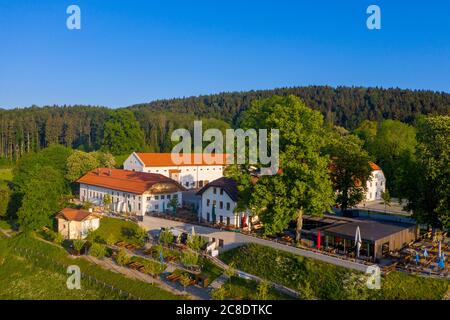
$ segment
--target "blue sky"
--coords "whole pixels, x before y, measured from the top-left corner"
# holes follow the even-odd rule
[[[117,0],[0,0],[0,108],[24,107],[32,105],[67,104],[88,104],[118,107],[159,99],[231,91],[239,91],[287,86],[322,85],[378,86],[436,90],[450,92],[450,1],[362,0],[311,1],[259,0],[187,1]],[[69,31],[66,27],[66,7],[75,3],[81,7],[82,29]],[[373,31],[366,28],[366,9],[371,3],[381,7],[382,30]]]

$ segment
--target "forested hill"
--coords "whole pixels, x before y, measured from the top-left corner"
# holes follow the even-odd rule
[[[148,103],[131,106],[130,109],[148,109],[156,111],[162,110],[185,113],[192,113],[198,116],[205,116],[219,118],[231,123],[235,123],[238,115],[250,105],[251,101],[276,95],[296,95],[302,98],[308,106],[321,111],[328,120],[336,124],[350,129],[356,127],[363,119],[375,120],[388,119],[394,119],[409,123],[413,122],[418,114],[450,114],[450,94],[430,91],[352,87],[309,86],[304,87],[281,88],[270,90],[263,90],[243,92],[224,93],[194,97],[160,100]]]
[[[134,114],[145,134],[145,143],[149,151],[168,151],[170,134],[174,129],[179,127],[190,128],[195,117],[205,119],[207,126],[224,128],[227,124],[234,125],[240,113],[248,107],[253,100],[269,97],[275,94],[282,95],[294,94],[302,98],[308,106],[321,111],[329,122],[352,129],[365,119],[377,120],[390,118],[410,123],[420,114],[450,114],[450,94],[427,91],[417,91],[394,89],[311,86],[305,87],[286,88],[230,93],[223,93],[204,96],[162,100],[128,107]],[[55,142],[69,147],[87,150],[94,150],[101,147],[104,122],[110,117],[111,109],[91,106],[54,106],[7,110],[0,109],[0,158],[16,159],[25,153],[39,149]]]

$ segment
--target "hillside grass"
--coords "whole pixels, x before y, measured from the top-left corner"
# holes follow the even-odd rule
[[[422,299],[435,300],[443,298],[449,287],[450,281],[438,279],[419,277],[398,272],[394,272],[382,278],[381,290],[370,290],[355,280],[365,274],[329,264],[260,245],[249,244],[221,253],[220,258],[227,263],[234,262],[238,269],[286,286],[305,294],[308,299],[314,298],[321,299]]]
[[[98,229],[92,232],[90,232],[87,238],[89,240],[101,243],[106,243],[110,242],[115,243],[119,241],[124,241],[128,243],[137,245],[141,245],[140,241],[135,236],[135,232],[139,229],[139,225],[133,222],[114,218],[105,217],[100,220],[100,225]]]
[[[182,298],[160,288],[152,284],[128,278],[120,274],[107,270],[84,259],[70,257],[63,248],[36,239],[30,235],[21,235],[8,239],[0,239],[0,283],[1,299],[111,299],[123,298],[107,288],[96,286],[91,286],[86,282],[82,280],[82,288],[86,288],[77,292],[67,292],[66,285],[67,276],[63,270],[55,270],[57,264],[70,265],[76,265],[80,267],[81,272],[114,287],[125,291],[131,294],[136,298],[150,300],[173,300]],[[28,249],[30,253],[25,259],[23,255],[16,254],[17,249]],[[12,285],[15,289],[10,292],[6,289]],[[29,270],[24,266],[30,265]],[[6,281],[9,277],[11,281]]]
[[[257,292],[258,290],[258,283],[255,281],[233,276],[223,285],[226,293],[225,296],[226,299],[237,300],[258,300]],[[291,300],[295,298],[284,294],[272,288],[269,288],[267,296],[267,300]]]

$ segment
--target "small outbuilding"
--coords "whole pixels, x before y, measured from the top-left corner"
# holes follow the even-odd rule
[[[100,217],[97,215],[89,211],[70,208],[65,208],[59,212],[56,217],[58,224],[58,232],[66,239],[85,239],[89,232],[98,229],[100,225]]]

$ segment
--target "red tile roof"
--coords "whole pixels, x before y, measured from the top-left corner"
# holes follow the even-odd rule
[[[71,221],[81,221],[89,219],[98,218],[94,213],[88,211],[70,208],[65,208],[60,211],[56,217]]]
[[[369,160],[369,164],[372,170],[374,171],[378,170],[382,170],[378,165],[370,161]]]
[[[227,165],[227,159],[231,160],[231,156],[228,154],[216,154],[212,155],[206,154],[200,154],[201,156],[197,164],[194,153],[186,154],[189,158],[189,162],[188,160],[187,163],[176,164],[172,159],[172,153],[135,153],[139,158],[147,167],[158,166],[178,166],[201,165]]]
[[[142,194],[147,191],[151,191],[152,193],[167,192],[172,192],[184,190],[184,188],[177,182],[167,177],[160,174],[148,173],[117,169],[99,168],[88,173],[76,181],[79,183],[102,187],[110,189],[138,194]],[[153,188],[157,188],[158,183],[170,187],[170,189],[158,190],[150,190]]]

